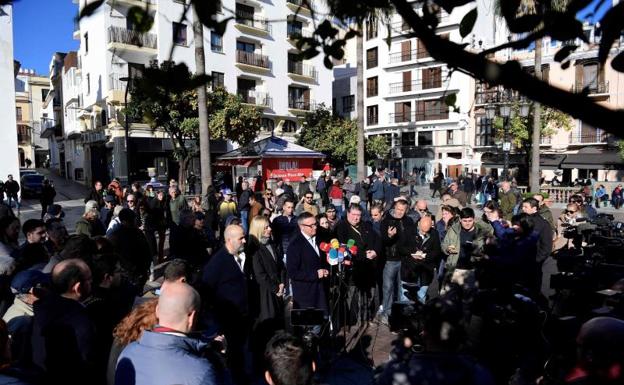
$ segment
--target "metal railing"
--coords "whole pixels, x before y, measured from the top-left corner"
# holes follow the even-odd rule
[[[411,25],[410,27],[408,23],[402,20],[400,21],[396,21],[391,24],[393,33],[398,34],[408,33],[412,31]],[[444,12],[445,11],[440,11],[437,15],[438,23],[441,24],[448,23],[450,18],[448,13]]]
[[[436,109],[431,110],[426,110],[422,112],[411,112],[393,113],[389,113],[389,124],[398,123],[405,123],[421,121],[436,120],[448,119],[448,109],[447,111]]]
[[[119,43],[155,49],[157,48],[157,35],[150,33],[144,33],[120,27],[111,26],[108,30],[108,43]]]
[[[292,24],[287,24],[287,37],[290,39],[302,37],[311,37],[313,33],[309,31],[299,27]]]
[[[125,91],[126,83],[125,81],[120,80],[120,79],[125,76],[115,73],[113,73],[109,75],[109,90],[118,90]]]
[[[428,52],[424,46],[421,46],[416,49],[413,49],[409,51],[394,52],[389,54],[388,59],[388,63],[391,64],[406,62],[418,59],[429,58],[430,56]]]
[[[445,87],[448,83],[448,72],[443,70],[439,78],[422,79],[414,80],[410,82],[400,82],[390,83],[389,94],[394,94],[406,92],[410,92]]]
[[[235,11],[236,19],[236,23],[261,30],[267,32],[271,33],[271,26],[267,19],[256,16],[253,12],[248,12],[238,9]]]
[[[580,144],[587,143],[606,143],[609,136],[607,132],[597,131],[593,133],[570,133],[569,138],[569,143],[576,143]]]
[[[273,104],[272,99],[269,93],[252,90],[240,90],[239,95],[243,100],[244,103],[253,104],[258,106],[262,106],[271,108]]]
[[[524,102],[528,102],[528,99],[523,95],[521,95],[516,92],[512,90],[504,89],[502,90],[498,89],[492,89],[484,91],[477,91],[475,95],[475,104],[480,105],[499,103]]]
[[[609,92],[609,82],[608,81],[604,82],[598,82],[586,85],[581,82],[577,82],[575,85],[575,92],[580,93],[587,89],[590,95],[599,94],[604,94]]]
[[[307,9],[309,9],[309,5],[313,1],[309,0],[307,3],[302,0],[287,0],[287,4],[288,3]]]
[[[268,69],[270,67],[269,60],[268,56],[263,55],[245,51],[237,50],[236,53],[236,59],[237,63],[249,65]]]
[[[318,77],[318,72],[314,66],[306,64],[300,62],[288,61],[288,72],[290,73],[312,78],[316,80]]]
[[[309,111],[315,109],[315,102],[310,100],[293,99],[289,99],[288,104],[288,108],[293,109]]]

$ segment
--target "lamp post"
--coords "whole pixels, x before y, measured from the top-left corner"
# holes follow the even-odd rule
[[[131,171],[130,162],[130,154],[129,129],[128,106],[128,96],[129,88],[131,85],[131,76],[126,77],[122,77],[118,80],[126,82],[126,85],[124,97],[124,104],[126,110],[124,116],[125,143],[125,156],[126,164],[127,184],[129,185],[131,181],[130,178],[130,169]]]

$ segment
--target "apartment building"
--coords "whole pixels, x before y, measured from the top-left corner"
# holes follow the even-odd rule
[[[85,156],[84,171],[86,180],[118,178],[127,180],[125,153],[130,147],[132,155],[131,179],[148,179],[147,168],[155,168],[159,179],[177,175],[177,162],[173,160],[171,142],[163,132],[153,131],[145,124],[130,123],[128,148],[125,143],[123,114],[119,113],[125,102],[124,97],[128,80],[140,76],[144,66],[169,60],[186,63],[191,70],[195,72],[194,45],[191,12],[180,21],[185,5],[181,0],[108,0],[92,15],[79,21],[73,36],[80,41],[77,70],[81,73],[80,87],[82,95],[79,118],[85,122],[79,127]],[[309,35],[313,29],[312,11],[302,7],[299,0],[260,2],[245,0],[224,0],[219,18],[233,18],[223,36],[204,28],[204,42],[206,61],[206,73],[212,76],[211,88],[223,86],[230,92],[240,95],[246,103],[257,106],[263,110],[263,132],[259,136],[274,134],[292,141],[300,125],[301,117],[321,102],[331,106],[331,72],[322,65],[323,56],[304,62],[297,58],[294,36]],[[149,33],[138,33],[126,16],[130,7],[147,3],[155,21]],[[218,153],[227,151],[232,145],[215,143],[213,151]],[[80,0],[79,7],[84,6],[86,0]]]
[[[43,104],[49,90],[49,79],[35,74],[34,70],[30,69],[20,69],[15,81],[15,94],[18,147],[19,161],[20,167],[25,167],[29,164],[33,167],[42,167],[48,158],[48,145],[47,140],[41,138],[41,118]]]
[[[365,132],[367,136],[384,135],[393,148],[389,167],[406,172],[415,168],[424,170],[430,177],[437,168],[456,176],[476,162],[472,157],[471,125],[469,112],[474,95],[474,79],[464,74],[450,71],[444,64],[431,58],[424,45],[410,35],[411,29],[399,15],[391,15],[390,20],[371,19],[365,24],[364,43],[364,76]],[[439,24],[437,28],[438,34],[453,41],[462,41],[459,31],[459,24],[463,16],[470,8],[465,6],[454,9],[451,15],[441,10],[438,15]],[[458,111],[449,108],[444,101],[448,95],[455,95]],[[339,109],[348,109],[353,98],[344,95],[339,102]],[[416,12],[422,14],[422,2],[413,2]],[[388,26],[391,32],[390,44],[386,43]]]
[[[62,176],[66,176],[64,128],[63,127],[63,93],[62,74],[66,53],[57,52],[52,55],[49,67],[49,90],[43,102],[41,116],[41,138],[48,140],[49,155],[48,164],[50,168]]]
[[[591,175],[599,181],[620,181],[624,175],[624,163],[616,148],[616,139],[599,128],[575,118],[569,131],[553,126],[554,134],[548,137],[542,137],[540,145],[540,167],[546,180],[550,181],[556,174],[562,183],[568,183],[578,178],[587,178]],[[591,99],[612,108],[624,108],[624,102],[619,94],[624,75],[611,68],[611,59],[624,49],[624,40],[620,39],[613,47],[607,62],[603,65],[598,62],[598,48],[600,37],[596,32],[597,27],[587,24],[583,27],[590,44],[578,39],[572,42],[580,47],[570,57],[572,63],[566,70],[554,59],[554,55],[565,43],[546,38],[543,43],[542,70],[544,80],[557,87],[575,92],[587,92]],[[476,84],[474,117],[475,121],[475,157],[481,160],[486,171],[495,173],[503,169],[501,143],[497,142],[491,120],[487,119],[485,111],[487,106],[518,100],[518,95],[497,87],[489,87],[485,84]],[[534,50],[521,50],[517,51],[499,53],[499,57],[517,59],[528,72],[534,72]],[[511,150],[510,165],[516,174],[523,180],[526,175],[526,155],[519,148]]]
[[[20,64],[14,61],[13,52],[13,26],[12,15],[13,9],[11,4],[0,5],[0,89],[5,91],[0,93],[0,127],[4,127],[0,132],[0,180],[4,180],[8,174],[19,175],[19,168],[17,136],[13,127],[16,127],[16,111],[15,94],[9,91],[15,89],[15,80]]]

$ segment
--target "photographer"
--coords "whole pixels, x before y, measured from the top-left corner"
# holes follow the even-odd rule
[[[475,220],[475,214],[472,208],[463,208],[459,213],[459,223],[454,224],[449,228],[442,244],[442,250],[447,256],[445,267],[446,271],[445,284],[454,283],[467,288],[473,288],[475,285],[475,262],[482,257],[483,251],[483,247],[487,239],[493,235],[493,230],[490,225],[481,221]]]
[[[458,352],[465,341],[465,331],[462,324],[463,312],[457,301],[447,297],[432,300],[424,307],[422,336],[423,342],[422,351],[412,352],[413,341],[410,337],[397,341],[397,346],[393,354],[393,359],[385,365],[381,373],[376,376],[375,383],[379,385],[404,384],[459,385],[490,385],[494,383],[492,377],[489,372],[478,364],[474,359]]]

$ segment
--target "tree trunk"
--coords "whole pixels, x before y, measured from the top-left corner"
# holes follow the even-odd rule
[[[186,185],[187,177],[186,179],[187,173],[186,175],[189,158],[185,157],[179,161],[178,183],[178,186],[183,195],[184,194],[186,193]]]
[[[197,89],[198,101],[199,129],[199,139],[200,161],[202,188],[201,193],[205,194],[208,188],[212,183],[210,144],[210,137],[208,124],[207,97],[205,84],[201,84]],[[199,19],[194,5],[192,6],[193,14],[193,27],[195,47],[195,55],[196,75],[205,75],[205,64],[204,43],[203,26]],[[180,170],[182,172],[182,163]]]
[[[366,176],[365,149],[364,120],[364,84],[363,74],[364,70],[363,65],[363,37],[364,31],[361,24],[359,27],[359,34],[357,37],[356,47],[357,59],[357,181],[362,181]]]
[[[540,147],[541,125],[541,106],[539,102],[535,101],[533,104],[532,138],[531,153],[530,191],[534,192],[540,192]],[[542,79],[542,71],[541,67],[542,63],[542,39],[540,38],[535,41],[535,49],[534,70],[536,78],[540,80]]]

